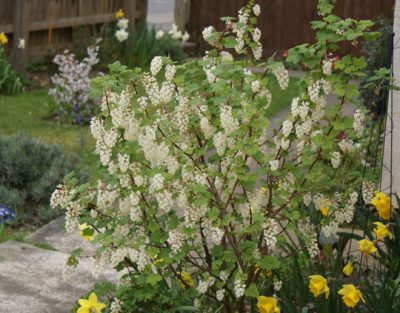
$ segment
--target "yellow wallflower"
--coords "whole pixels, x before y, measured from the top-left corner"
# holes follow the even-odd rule
[[[349,262],[344,266],[343,271],[342,269],[344,275],[349,276],[351,275],[354,269],[352,262]]]
[[[377,240],[381,240],[387,237],[389,237],[389,239],[391,239],[393,238],[393,234],[388,230],[387,226],[380,222],[374,222],[373,224],[377,226],[372,230],[375,232]]]
[[[80,232],[80,236],[84,239],[90,241],[94,238],[95,235],[94,234],[92,235],[84,235],[84,230],[89,229],[90,229],[90,226],[86,223],[84,223],[79,225]]]
[[[274,298],[272,297],[260,296],[256,299],[258,299],[257,306],[259,313],[280,313],[280,309],[277,304],[277,300]]]
[[[329,212],[329,211],[328,207],[320,207],[320,211],[323,216],[328,216]]]
[[[0,35],[0,45],[6,45],[8,42],[8,38],[4,32],[1,32]]]
[[[183,289],[185,289],[187,286],[192,287],[194,286],[194,282],[190,274],[186,272],[177,272],[177,276],[178,275],[180,279],[178,279],[180,288]]]
[[[316,297],[320,296],[321,294],[325,293],[325,297],[328,298],[330,291],[327,281],[323,276],[319,275],[312,275],[308,277],[310,278],[309,288],[311,293]]]
[[[121,9],[119,9],[115,14],[115,15],[117,19],[121,19],[124,18],[125,15],[123,10]]]
[[[371,201],[371,204],[374,205],[377,210],[380,217],[385,220],[389,220],[392,217],[394,208],[389,197],[389,196],[382,192],[377,192]]]
[[[342,295],[342,299],[344,303],[347,307],[353,308],[356,306],[360,299],[365,303],[365,301],[362,296],[362,294],[354,285],[350,284],[345,284],[342,289],[339,290],[337,294]]]
[[[376,252],[377,250],[377,249],[373,242],[367,239],[363,239],[358,242],[359,244],[359,250],[366,255],[368,255]]]
[[[102,309],[106,307],[106,305],[102,303],[97,302],[97,298],[96,294],[92,293],[91,293],[88,299],[80,299],[79,301],[80,307],[77,312],[78,313],[101,313]]]

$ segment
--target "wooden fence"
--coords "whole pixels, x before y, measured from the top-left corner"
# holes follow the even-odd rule
[[[310,21],[318,19],[316,9],[318,0],[258,0],[262,10],[258,22],[258,26],[262,32],[262,36],[261,41],[263,45],[265,56],[271,55],[277,51],[280,52],[299,44],[314,42],[314,34],[310,27]],[[199,43],[199,50],[205,50],[205,44],[201,37],[201,33],[204,28],[210,25],[216,26],[218,30],[223,30],[224,24],[220,21],[220,17],[227,16],[237,17],[237,11],[248,2],[245,0],[192,0],[190,6],[190,11],[188,25],[188,30],[191,35],[191,39]],[[394,0],[338,0],[335,10],[335,13],[344,18],[350,17],[356,19],[374,19],[383,16],[393,20],[394,8]],[[348,45],[343,47],[342,53],[358,52],[357,48]]]
[[[147,0],[0,0],[0,33],[4,32],[10,37],[12,45],[12,62],[15,67],[19,68],[25,64],[28,59],[31,60],[41,57],[50,49],[61,50],[71,47],[73,40],[73,28],[81,26],[90,26],[102,24],[115,20],[115,12],[120,8],[124,9],[126,17],[132,21],[145,20],[147,12]],[[26,49],[18,49],[18,42],[19,38],[25,39],[26,45]]]

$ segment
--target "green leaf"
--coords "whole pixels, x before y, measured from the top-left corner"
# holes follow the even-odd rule
[[[259,296],[259,292],[257,286],[253,283],[251,283],[248,288],[247,287],[244,293],[247,297],[251,297],[255,298]]]
[[[225,48],[233,48],[237,45],[237,41],[235,37],[227,37],[222,40],[224,41],[222,41]]]
[[[265,270],[270,270],[279,268],[280,264],[278,259],[276,257],[272,256],[266,256],[258,263],[260,263],[260,267]]]
[[[146,279],[146,283],[151,285],[153,286],[157,284],[158,282],[162,280],[162,277],[161,276],[157,274],[152,273],[148,275]]]

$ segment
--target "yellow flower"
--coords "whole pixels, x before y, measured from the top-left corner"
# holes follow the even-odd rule
[[[84,231],[87,229],[90,229],[90,226],[86,223],[84,223],[79,225],[80,232],[80,236],[84,239],[90,241],[95,237],[94,233],[93,235],[84,235]]]
[[[377,210],[380,217],[385,220],[389,220],[392,217],[394,208],[389,197],[389,196],[382,192],[377,192],[374,197],[371,201],[371,204],[374,205]]]
[[[324,293],[325,293],[325,297],[328,298],[330,291],[330,290],[328,286],[327,281],[323,276],[319,275],[313,275],[309,276],[310,280],[309,287],[311,293],[313,293],[314,297],[317,297]]]
[[[365,301],[362,296],[362,294],[354,285],[350,284],[345,284],[342,289],[339,290],[337,294],[342,295],[342,299],[345,305],[348,307],[352,308],[356,306],[360,299],[365,303]]]
[[[353,266],[352,262],[349,262],[344,266],[343,270],[342,270],[344,275],[349,276],[351,275],[354,269]]]
[[[258,299],[257,306],[259,313],[280,313],[280,309],[277,304],[277,300],[274,298],[272,297],[260,296],[256,299]]]
[[[376,229],[375,227],[373,230],[375,233],[378,240],[381,240],[387,237],[389,237],[389,239],[391,239],[393,238],[393,234],[388,230],[387,226],[380,222],[375,222],[372,224],[376,225]]]
[[[77,312],[78,313],[101,313],[102,309],[106,307],[106,305],[102,303],[97,302],[97,298],[96,294],[92,293],[91,293],[88,299],[80,299],[79,301],[80,307]]]
[[[179,285],[181,289],[185,289],[188,285],[188,287],[192,287],[194,286],[194,282],[190,274],[186,272],[177,272],[177,274],[179,277]]]
[[[0,35],[0,44],[2,45],[6,45],[8,42],[8,38],[4,32],[1,32]]]
[[[121,19],[124,18],[125,15],[123,10],[121,9],[119,9],[115,14],[115,15],[117,19]]]
[[[323,216],[328,216],[329,210],[327,207],[320,207],[320,211]]]
[[[377,250],[376,245],[375,247],[374,243],[367,239],[363,239],[358,242],[359,244],[359,250],[366,255],[368,255],[376,252]]]

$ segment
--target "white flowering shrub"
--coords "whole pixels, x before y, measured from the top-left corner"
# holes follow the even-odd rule
[[[74,179],[68,179],[53,193],[52,206],[66,209],[66,227],[69,232],[79,231],[78,225],[86,223],[85,235],[94,236],[93,242],[100,245],[94,261],[94,274],[101,273],[103,267],[110,264],[118,270],[126,271],[115,294],[122,311],[177,312],[179,305],[190,305],[200,312],[249,312],[255,305],[254,297],[267,295],[271,305],[276,305],[283,282],[278,278],[290,270],[293,258],[307,259],[310,264],[319,264],[320,249],[318,240],[336,242],[338,229],[352,223],[356,202],[361,198],[355,189],[358,178],[352,171],[360,164],[361,149],[355,144],[363,131],[364,114],[358,110],[355,117],[341,115],[344,103],[354,102],[358,89],[350,80],[359,76],[364,66],[363,58],[347,56],[333,64],[328,55],[331,50],[336,50],[339,42],[372,37],[366,30],[372,24],[366,21],[344,21],[331,14],[331,4],[325,0],[320,3],[319,12],[324,20],[313,23],[318,42],[299,46],[289,50],[288,62],[303,64],[307,69],[300,83],[300,93],[292,100],[290,112],[280,128],[270,131],[267,110],[273,97],[269,85],[276,79],[282,89],[287,88],[290,78],[282,63],[270,59],[261,63],[260,30],[255,26],[260,7],[250,0],[248,5],[240,10],[238,19],[226,18],[226,29],[221,32],[211,27],[204,29],[203,37],[213,48],[203,59],[175,67],[169,58],[156,57],[152,60],[149,72],[131,71],[118,64],[111,65],[111,75],[96,80],[96,88],[105,87],[99,115],[91,120],[91,132],[96,141],[96,152],[100,159],[103,175],[96,185],[75,186]],[[248,68],[256,66],[265,69],[262,75],[252,73]],[[327,104],[327,95],[334,95],[333,103]],[[236,62],[234,54],[241,56]]]
[[[55,55],[54,62],[58,67],[58,72],[50,78],[54,87],[49,90],[49,94],[54,97],[57,107],[53,113],[56,117],[66,121],[78,124],[88,123],[98,110],[98,105],[89,97],[90,85],[91,81],[90,76],[93,66],[99,62],[98,56],[99,46],[87,47],[87,56],[81,61],[77,60],[75,56],[67,50],[62,54]]]

